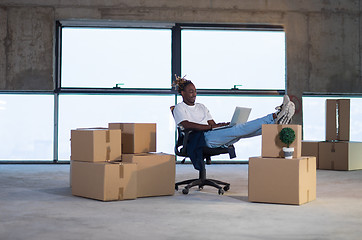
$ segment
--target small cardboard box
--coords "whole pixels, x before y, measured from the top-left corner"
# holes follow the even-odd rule
[[[248,191],[249,201],[254,202],[276,203],[285,204],[296,204],[298,205],[306,203],[316,199],[316,161],[315,157],[305,157],[290,159],[253,157],[249,159],[249,164]]]
[[[333,141],[337,140],[342,141],[350,141],[350,99],[327,99],[326,102],[326,141]]]
[[[362,169],[362,142],[352,142],[344,141],[346,142],[340,141],[342,142],[319,142],[319,169],[332,170],[353,170]]]
[[[301,125],[283,124],[263,124],[262,127],[262,157],[284,157],[283,147],[286,147],[284,143],[283,144],[279,138],[279,134],[282,129],[287,127],[292,128],[295,132],[295,138],[294,142],[289,146],[295,149],[294,150],[293,158],[297,158],[301,157],[302,148],[301,145],[302,133],[302,129]]]
[[[103,201],[107,201],[131,199],[135,199],[137,196],[137,168],[136,164],[115,162],[111,163],[105,162],[97,162],[93,163],[89,162],[71,161],[71,179],[72,195],[95,199]]]
[[[161,153],[144,153],[140,154],[122,154],[122,161],[126,163],[137,163],[137,197],[161,196],[164,195],[173,195],[175,191],[175,156],[173,155]]]
[[[111,130],[99,128],[99,129],[88,128],[81,129],[71,130],[71,160],[91,162],[98,162],[111,161],[121,159],[121,136],[121,130]]]
[[[309,141],[303,140],[302,143],[302,156],[315,156],[316,158],[316,164],[317,170],[319,167],[319,141]]]
[[[156,152],[156,123],[109,123],[108,125],[109,129],[122,129],[122,153],[131,154],[139,153]]]

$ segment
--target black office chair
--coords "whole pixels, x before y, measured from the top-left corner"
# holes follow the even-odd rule
[[[206,178],[206,174],[205,161],[201,161],[201,168],[199,171],[199,178],[191,179],[182,181],[175,184],[175,188],[177,191],[180,185],[186,185],[182,191],[183,194],[189,194],[189,189],[195,186],[198,186],[200,190],[205,186],[211,186],[217,188],[219,194],[223,194],[230,189],[230,184],[219,180],[211,179]],[[187,144],[189,136],[192,131],[183,129],[181,126],[177,126],[178,137],[177,142],[175,148],[175,154],[184,158],[181,163],[184,163],[185,159],[189,157],[187,153]],[[205,147],[203,149],[203,159],[206,160],[206,164],[211,164],[211,157],[214,156],[228,153],[230,158],[231,159],[236,157],[235,153],[235,149],[233,145],[231,145],[228,147],[211,148]],[[171,111],[173,111],[173,107],[171,107]]]

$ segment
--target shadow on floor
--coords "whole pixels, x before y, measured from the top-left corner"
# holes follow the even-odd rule
[[[42,189],[38,190],[41,192],[45,192],[45,193],[57,195],[62,196],[73,196],[71,190],[71,188],[69,187],[60,187],[62,188],[58,188]]]
[[[228,196],[228,197],[242,201],[246,202],[250,202],[248,200],[248,196]]]

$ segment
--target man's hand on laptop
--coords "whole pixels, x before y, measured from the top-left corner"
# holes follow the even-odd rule
[[[230,124],[230,122],[220,122],[222,123],[218,123],[212,126],[214,128],[219,127],[226,126]]]

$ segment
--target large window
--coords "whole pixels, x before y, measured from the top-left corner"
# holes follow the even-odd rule
[[[53,159],[53,146],[54,112],[53,95],[49,94],[0,94],[0,117],[1,121],[0,128],[0,160],[20,161],[29,160],[44,161]]]
[[[303,139],[307,140],[316,141],[325,141],[326,131],[326,99],[341,99],[346,98],[350,99],[350,141],[362,141],[362,109],[361,111],[362,98],[358,97],[331,97],[309,96],[304,96],[303,99]]]
[[[270,89],[277,90],[285,88],[285,33],[282,31],[257,31],[213,30],[190,30],[184,29],[182,33],[182,75],[186,75],[196,83],[198,88],[213,89],[229,89],[233,88],[244,89]]]
[[[266,27],[240,28],[233,26],[202,25],[176,24],[169,27],[156,28],[134,27],[122,27],[108,28],[64,26],[61,29],[62,35],[61,72],[59,107],[59,159],[69,159],[70,145],[70,130],[79,127],[106,127],[108,122],[157,122],[157,150],[173,154],[175,127],[169,107],[182,100],[179,96],[175,102],[175,93],[170,86],[175,74],[191,79],[199,90],[198,100],[209,107],[216,121],[229,121],[235,106],[248,106],[253,108],[250,119],[263,116],[274,111],[275,106],[280,105],[281,100],[280,96],[285,88],[285,34],[282,28],[270,28],[270,32]],[[260,155],[261,141],[259,137],[242,140],[236,144],[238,160],[246,160],[251,156]],[[103,94],[88,95],[98,88]],[[224,156],[220,156],[217,160],[230,160]],[[73,95],[65,94],[68,90],[72,89]]]
[[[135,29],[113,28],[82,28],[64,27],[62,30],[62,76],[61,81],[62,87],[72,87],[111,88],[117,85],[124,88],[170,88],[171,64],[171,30],[163,29]]]
[[[108,127],[108,123],[113,122],[148,123],[156,123],[157,129],[156,135],[157,151],[160,152],[173,153],[175,125],[170,110],[170,106],[174,104],[174,96],[170,95],[155,96],[131,95],[73,95],[66,94],[60,95],[59,104],[59,160],[69,160],[70,156],[70,131],[77,128],[98,127]]]
[[[269,26],[251,26],[221,25],[205,25],[175,24],[160,28],[132,27],[117,27],[109,28],[105,27],[75,26],[68,22],[60,28],[61,44],[60,53],[61,57],[60,72],[58,82],[58,89],[76,88],[80,89],[93,88],[111,89],[117,86],[123,90],[132,89],[167,89],[171,93],[171,85],[175,74],[185,76],[196,84],[198,89],[225,90],[276,90],[283,91],[285,87],[285,34],[282,27]]]

